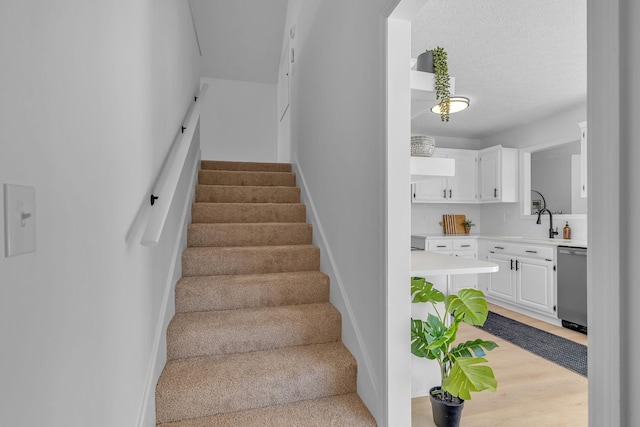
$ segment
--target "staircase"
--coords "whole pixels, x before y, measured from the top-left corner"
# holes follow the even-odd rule
[[[306,223],[306,212],[290,164],[202,161],[191,223],[188,227],[188,247],[182,254],[182,278],[176,285],[176,313],[167,330],[168,361],[156,386],[156,417],[158,425],[166,427],[255,426],[376,426],[375,421],[356,393],[357,362],[341,342],[341,315],[329,302],[329,278],[319,271],[321,251],[312,244],[312,226]]]

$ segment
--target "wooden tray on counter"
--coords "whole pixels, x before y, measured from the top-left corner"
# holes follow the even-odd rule
[[[463,224],[466,220],[466,215],[443,215],[443,221],[439,223],[444,229],[444,234],[465,234],[465,229]]]

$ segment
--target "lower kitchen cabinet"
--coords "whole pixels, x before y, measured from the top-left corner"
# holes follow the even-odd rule
[[[486,280],[486,293],[490,297],[541,313],[548,315],[556,316],[555,267],[555,249],[551,247],[520,245],[498,242],[489,242],[487,246],[487,260],[499,265],[499,272],[489,274]]]
[[[513,257],[490,253],[487,260],[496,264],[499,266],[499,271],[488,275],[487,280],[487,294],[493,296],[516,303],[516,279],[513,273]]]
[[[449,239],[429,239],[427,243],[427,249],[430,251],[440,253],[447,255],[473,259],[477,259],[477,239],[457,238],[451,238]],[[478,274],[462,274],[460,275],[452,275],[450,281],[450,293],[457,293],[462,289],[469,288],[478,289]]]
[[[519,292],[517,294],[517,304],[536,310],[551,314],[556,312],[554,289],[553,271],[554,263],[544,260],[521,258],[515,261],[519,264],[516,274]]]

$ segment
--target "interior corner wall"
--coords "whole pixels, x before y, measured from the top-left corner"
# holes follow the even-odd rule
[[[201,114],[201,137],[202,159],[207,160],[278,162],[277,85],[251,82],[227,80],[203,77],[200,82],[210,84],[209,92]]]
[[[345,2],[334,0],[313,0],[302,2],[291,2],[289,11],[297,9],[297,14],[288,17],[287,29],[296,24],[294,72],[291,78],[290,106],[292,159],[305,176],[310,198],[314,201],[318,221],[322,224],[326,243],[333,254],[336,269],[344,285],[344,294],[332,282],[331,293],[332,302],[343,314],[343,341],[358,360],[358,392],[380,425],[384,425],[384,410],[386,395],[386,353],[385,254],[386,250],[385,229],[386,220],[385,207],[385,142],[384,21],[380,15],[384,1],[356,0]],[[345,316],[349,305],[352,309],[352,316]],[[354,330],[359,331],[359,336],[352,335]]]
[[[8,258],[0,246],[0,425],[19,427],[46,425],[54,427],[95,427],[133,426],[137,424],[153,357],[153,346],[168,276],[173,264],[181,207],[173,207],[162,239],[157,247],[146,247],[126,238],[141,206],[148,202],[149,192],[187,110],[199,88],[198,51],[187,1],[157,0],[90,2],[79,0],[29,0],[0,2],[0,55],[4,58],[0,78],[0,182],[34,186],[36,198],[37,251]],[[0,240],[4,241],[4,229],[0,225]],[[156,425],[152,418],[145,425]],[[5,221],[0,208],[0,223]]]

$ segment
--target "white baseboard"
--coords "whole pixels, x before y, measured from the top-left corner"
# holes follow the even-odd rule
[[[355,357],[358,363],[358,372],[367,372],[365,377],[358,376],[359,392],[367,404],[364,394],[374,393],[376,402],[380,402],[380,390],[373,370],[371,361],[368,355],[357,320],[354,314],[351,303],[345,290],[344,282],[341,277],[312,198],[308,189],[304,174],[300,168],[295,155],[292,163],[301,191],[302,202],[307,206],[307,219],[312,225],[314,238],[321,251],[321,258],[326,257],[329,269],[323,272],[329,276],[331,281],[339,291],[339,295],[332,294],[331,299],[337,298],[345,308],[346,312],[341,313],[343,318],[343,332],[346,327],[352,329],[355,340],[347,340],[343,333],[343,342]],[[361,387],[365,389],[360,392]]]
[[[181,255],[186,245],[186,234],[185,229],[190,220],[190,210],[195,197],[194,189],[197,178],[202,153],[198,149],[190,166],[192,170],[191,177],[187,189],[186,196],[183,201],[184,206],[180,222],[181,226],[176,238],[172,255],[173,262],[170,266],[167,276],[162,304],[156,326],[156,330],[145,382],[141,404],[138,412],[137,427],[156,427],[155,388],[160,375],[167,361],[166,350],[166,333],[167,327],[175,312],[175,305],[168,303],[174,300],[175,285],[182,275],[181,268]],[[173,203],[180,202],[177,197]]]

